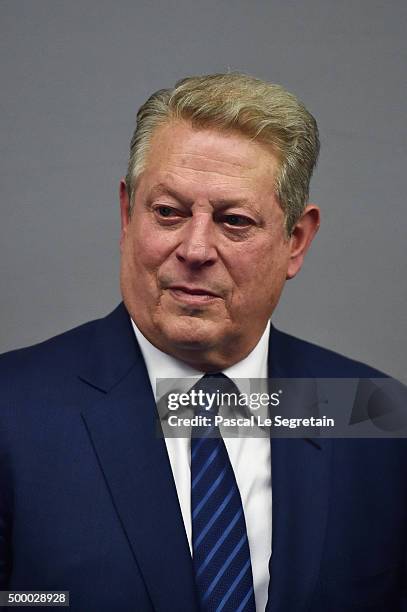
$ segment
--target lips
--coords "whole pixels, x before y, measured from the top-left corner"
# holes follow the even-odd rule
[[[199,287],[195,287],[179,285],[174,285],[167,288],[171,289],[169,290],[181,292],[194,296],[194,295],[199,296],[203,296],[220,297],[219,295],[213,292],[208,289]]]
[[[167,289],[174,300],[183,305],[196,308],[203,307],[217,301],[220,297],[220,295],[206,288],[186,285],[171,285]]]

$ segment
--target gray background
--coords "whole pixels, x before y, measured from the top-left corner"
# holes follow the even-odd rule
[[[407,210],[405,203],[406,155],[406,1],[353,0],[335,1],[164,0],[1,0],[1,111],[0,115],[1,155],[0,291],[1,297],[0,351],[31,344],[87,320],[106,314],[118,301],[119,233],[118,180],[125,170],[128,145],[138,107],[153,90],[170,85],[183,75],[237,69],[285,85],[302,99],[319,120],[323,152],[313,182],[312,199],[322,207],[323,225],[300,276],[288,284],[273,320],[282,329],[367,362],[407,382],[405,363],[407,340],[405,245]]]

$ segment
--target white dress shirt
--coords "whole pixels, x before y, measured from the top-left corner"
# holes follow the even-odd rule
[[[242,501],[246,524],[252,567],[256,607],[256,612],[264,612],[267,602],[269,579],[269,561],[271,553],[272,509],[271,476],[271,452],[270,439],[266,437],[225,437],[224,441],[235,475]],[[165,440],[190,549],[192,555],[192,546],[190,448],[190,439],[185,437],[166,437]],[[132,320],[134,331],[144,358],[156,402],[161,398],[156,395],[156,380],[166,378],[181,379],[202,377],[203,373],[192,368],[183,362],[159,350],[147,340]],[[223,371],[223,373],[235,382],[239,390],[243,392],[239,379],[268,378],[267,362],[270,325],[269,322],[258,344],[246,358]]]

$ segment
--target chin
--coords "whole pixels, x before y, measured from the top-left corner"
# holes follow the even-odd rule
[[[177,349],[206,351],[219,344],[219,340],[224,334],[224,329],[214,322],[190,317],[177,317],[177,321],[169,321],[158,326],[171,349],[172,345]]]

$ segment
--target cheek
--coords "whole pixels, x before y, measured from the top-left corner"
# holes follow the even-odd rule
[[[165,259],[168,248],[161,236],[157,236],[155,231],[151,231],[151,227],[146,227],[142,224],[130,235],[128,237],[128,242],[127,256],[131,261],[132,266],[136,269],[139,274],[155,272]]]
[[[236,259],[236,264],[234,267],[234,281],[240,297],[239,301],[254,304],[264,302],[268,302],[280,294],[285,281],[288,263],[288,254],[284,244],[271,247],[267,243],[258,248],[247,249],[241,252]]]

